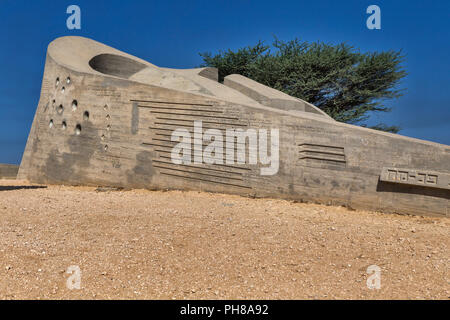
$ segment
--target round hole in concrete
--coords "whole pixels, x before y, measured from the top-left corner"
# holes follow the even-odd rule
[[[105,145],[104,147],[104,151],[108,151],[108,147],[109,149],[108,145]]]
[[[106,138],[107,137],[103,134],[101,137],[101,139],[103,142]]]
[[[107,130],[108,132],[111,128],[110,124],[109,126],[108,124],[106,128]]]
[[[105,103],[104,108],[105,111],[108,110],[108,105],[106,104]]]
[[[61,93],[65,93],[65,87],[62,87],[61,92]]]
[[[104,53],[94,56],[89,62],[89,66],[93,69],[101,73],[128,79],[134,74],[138,72],[147,67],[148,66],[135,60],[130,58],[115,54]]]
[[[52,119],[51,119],[49,123],[49,128],[53,128],[54,127],[54,123]]]
[[[72,83],[71,82],[71,78],[69,77],[67,77],[66,82],[68,84]]]
[[[60,104],[57,108],[57,112],[58,114],[62,114],[64,110],[64,108],[62,104]]]
[[[85,111],[83,115],[83,119],[86,121],[90,120],[89,119],[89,115],[90,116],[88,111]]]
[[[72,103],[72,110],[75,111],[76,111],[78,107],[78,103],[77,100],[73,100]]]
[[[56,101],[54,98],[52,101],[52,105],[54,108]]]
[[[61,126],[62,130],[66,130],[67,129],[67,125],[66,121],[63,121]]]
[[[79,124],[77,124],[75,128],[75,133],[76,135],[80,135],[81,133],[81,125]]]
[[[59,85],[60,81],[59,76],[57,79],[56,77],[55,86],[57,87]]]
[[[110,118],[110,115],[108,115],[110,114],[106,115],[106,120],[108,120],[109,122]]]

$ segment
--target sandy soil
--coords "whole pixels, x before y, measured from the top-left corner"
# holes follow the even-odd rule
[[[342,208],[269,199],[251,199],[235,196],[193,192],[115,191],[97,192],[95,188],[54,186],[31,188],[27,182],[0,180],[0,299],[116,299],[329,299],[450,299],[449,259],[450,219],[403,216],[349,210]],[[381,268],[381,288],[369,290],[367,286],[367,267],[374,264]],[[81,273],[81,289],[67,289],[68,267],[79,266]]]

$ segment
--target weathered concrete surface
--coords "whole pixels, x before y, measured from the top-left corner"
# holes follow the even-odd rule
[[[240,92],[256,101],[260,104],[278,109],[290,111],[305,111],[318,114],[333,120],[327,114],[318,108],[311,104],[296,98],[290,96],[284,93],[261,84],[255,81],[238,74],[234,74],[225,77],[224,81],[224,85],[234,89]]]
[[[18,173],[19,167],[20,166],[8,164],[0,164],[0,179],[16,179]]]
[[[381,176],[380,181],[396,183],[419,186],[432,188],[445,189],[450,189],[450,174],[428,171],[422,171],[400,168],[383,168]]]
[[[225,85],[218,82],[213,68],[178,70],[157,67],[147,62],[89,39],[78,37],[62,37],[49,44],[40,99],[19,172],[19,178],[25,178],[35,182],[80,185],[98,185],[136,188],[198,190],[264,197],[273,197],[333,204],[373,210],[411,214],[448,216],[450,212],[450,189],[433,187],[433,182],[440,186],[442,182],[439,177],[450,175],[450,146],[444,145],[336,122],[307,103],[274,91],[241,76],[228,76]],[[225,136],[226,129],[279,129],[279,169],[275,175],[261,175],[261,169],[268,165],[250,163],[248,156],[251,149],[249,142],[244,140],[247,156],[244,164],[227,164],[223,154],[223,163],[177,164],[172,161],[171,152],[176,144],[171,138],[174,130],[181,128],[193,134],[195,121],[202,121],[202,134],[208,129],[216,129]],[[438,174],[437,180],[429,179],[426,185],[406,184],[381,179],[383,168],[398,168]],[[289,101],[288,107],[283,107],[283,101]]]

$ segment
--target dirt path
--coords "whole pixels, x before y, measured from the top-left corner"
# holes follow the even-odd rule
[[[94,188],[49,186],[45,188],[20,188],[31,185],[25,182],[0,180],[0,299],[71,299],[86,298],[107,299],[112,298],[143,299],[280,299],[303,299],[368,298],[372,299],[409,298],[450,298],[450,220],[445,218],[429,218],[391,215],[270,199],[249,199],[236,196],[191,192],[152,192],[143,190],[96,192]],[[371,264],[381,267],[381,289],[369,290],[366,283],[368,276],[367,269]],[[70,275],[65,272],[71,266],[78,266],[81,272],[81,289],[68,290],[66,283]]]

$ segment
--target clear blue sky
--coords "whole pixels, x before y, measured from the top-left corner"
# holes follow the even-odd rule
[[[315,0],[275,1],[225,0],[135,1],[93,0],[53,1],[0,0],[0,35],[1,43],[0,58],[2,69],[0,80],[0,163],[20,163],[23,151],[39,97],[47,44],[57,37],[68,35],[80,35],[94,39],[149,61],[159,66],[178,68],[189,68],[198,66],[202,61],[197,53],[207,51],[215,52],[221,49],[234,49],[256,43],[260,39],[270,43],[275,35],[282,40],[289,40],[296,37],[310,41],[319,40],[332,43],[346,42],[365,51],[402,50],[406,57],[404,67],[409,74],[400,86],[406,90],[402,98],[388,102],[394,109],[392,113],[373,116],[372,124],[383,122],[402,126],[401,134],[442,143],[450,145],[450,89],[449,85],[450,59],[450,0],[414,1],[390,0],[356,1]],[[72,4],[80,5],[82,16],[82,30],[68,30],[66,26],[66,8]],[[381,8],[382,30],[368,30],[366,26],[366,7],[375,3]]]

